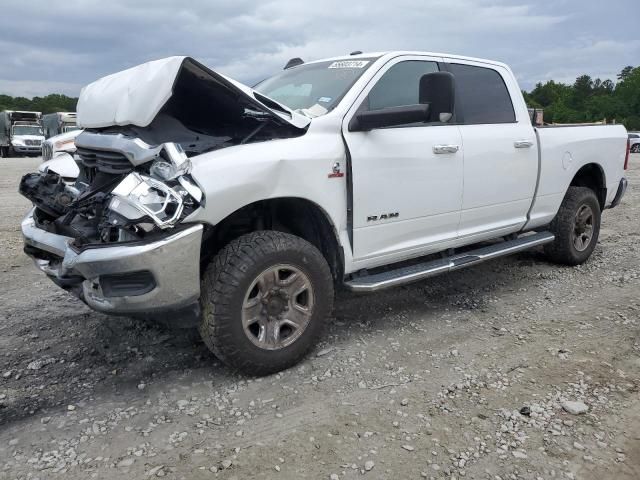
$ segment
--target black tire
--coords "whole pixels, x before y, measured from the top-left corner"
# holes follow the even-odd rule
[[[550,225],[550,230],[555,236],[555,241],[543,247],[547,256],[553,262],[572,266],[581,264],[589,258],[596,246],[598,240],[601,222],[601,209],[597,196],[592,189],[585,187],[569,187],[558,212],[556,216]],[[578,214],[585,211],[592,214],[591,219],[591,233],[588,242],[584,232],[578,233],[585,227],[577,218]],[[575,243],[583,243],[584,248],[578,248]],[[582,240],[576,240],[577,236],[582,236]]]
[[[291,367],[301,360],[316,343],[323,333],[333,306],[334,292],[332,275],[325,259],[315,246],[300,238],[286,233],[273,231],[257,231],[240,237],[227,245],[218,253],[206,270],[202,282],[201,296],[202,318],[199,330],[204,342],[213,353],[226,364],[247,374],[260,376],[270,374]],[[268,350],[257,346],[243,327],[243,308],[251,294],[250,289],[266,270],[282,264],[292,265],[307,278],[312,287],[313,307],[305,326],[295,341],[278,349]]]

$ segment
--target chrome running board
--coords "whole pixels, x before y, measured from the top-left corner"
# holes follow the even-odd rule
[[[399,268],[394,270],[362,276],[345,282],[345,286],[350,290],[356,292],[372,292],[417,281],[426,278],[478,264],[488,260],[512,254],[551,242],[556,238],[549,232],[541,232],[519,237],[515,239],[494,244],[463,253],[431,261]]]

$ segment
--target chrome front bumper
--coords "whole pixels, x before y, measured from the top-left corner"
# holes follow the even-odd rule
[[[13,150],[17,153],[40,154],[42,150],[41,146],[24,146],[21,145],[17,146],[12,146]]]
[[[199,223],[154,242],[87,248],[78,253],[68,245],[74,239],[48,232],[36,227],[32,210],[22,222],[22,231],[27,253],[34,259],[36,266],[58,285],[73,293],[95,310],[115,314],[137,314],[180,309],[196,302],[200,295],[200,250],[203,227]],[[135,288],[127,290],[127,285],[135,285]],[[137,278],[132,284],[131,278]],[[147,285],[141,284],[145,280]]]

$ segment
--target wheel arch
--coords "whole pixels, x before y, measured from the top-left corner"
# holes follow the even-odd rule
[[[203,237],[201,257],[201,263],[207,264],[225,245],[244,234],[260,230],[273,230],[293,234],[308,241],[318,249],[327,261],[335,281],[340,281],[344,274],[344,253],[340,245],[337,229],[326,210],[313,201],[300,197],[278,197],[254,201],[243,206],[228,215],[215,225],[206,225]]]
[[[573,177],[569,185],[570,186],[574,186],[587,187],[594,191],[598,199],[600,205],[600,209],[604,210],[607,196],[606,179],[603,167],[597,163],[589,163],[580,167]]]

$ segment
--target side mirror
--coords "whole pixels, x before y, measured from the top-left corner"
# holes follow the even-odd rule
[[[349,124],[349,131],[353,132],[362,131],[368,131],[373,129],[427,121],[429,116],[430,106],[427,104],[418,104],[412,105],[385,108],[380,110],[366,111],[361,112],[355,115]]]
[[[449,72],[435,72],[421,76],[419,87],[419,102],[430,106],[429,122],[448,122],[453,115],[455,106],[455,82],[454,75]]]

